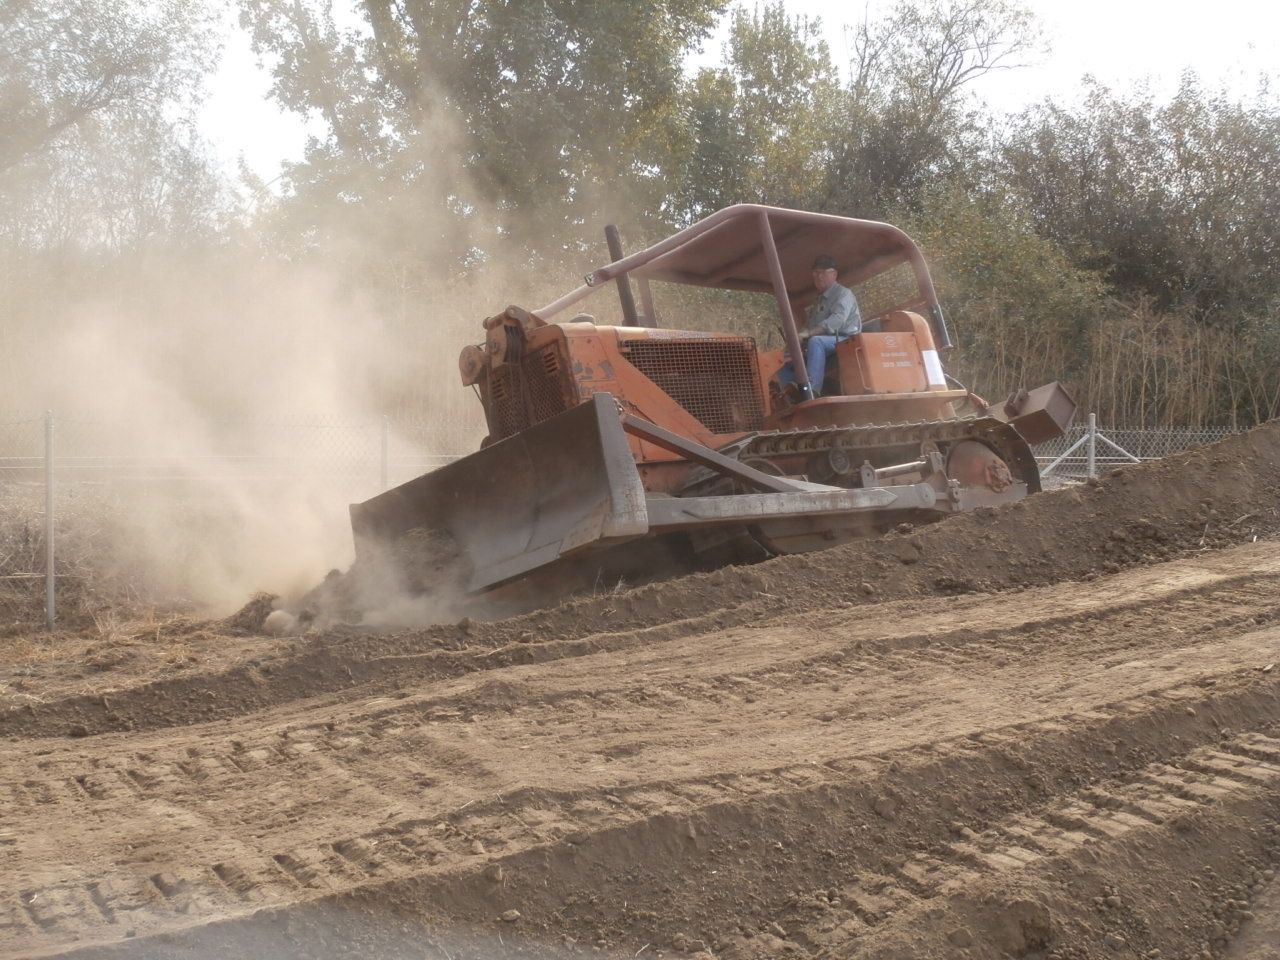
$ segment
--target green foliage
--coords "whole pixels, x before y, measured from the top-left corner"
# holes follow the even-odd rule
[[[1077,267],[1057,245],[1037,233],[1032,219],[1015,198],[1001,192],[978,196],[952,186],[934,191],[920,199],[921,213],[905,209],[898,220],[924,250],[961,349],[957,358],[983,387],[1000,392],[1047,379],[1066,378],[1078,374],[1090,359],[1078,347],[1087,341],[1089,325],[1105,320],[1115,307],[1097,274]]]
[[[680,187],[673,213],[678,220],[693,220],[734,202],[763,202],[781,206],[812,207],[818,202],[833,144],[842,138],[834,119],[837,109],[838,85],[827,46],[821,38],[819,21],[788,17],[781,0],[775,0],[749,14],[740,7],[732,13],[723,67],[702,69],[688,85],[684,110],[688,119],[678,182]]]
[[[413,248],[460,268],[478,259],[546,257],[558,247],[572,259],[588,241],[594,246],[602,217],[658,211],[665,189],[663,176],[677,131],[683,55],[707,35],[724,5],[723,0],[691,0],[504,3],[499,0],[363,0],[359,25],[343,29],[335,24],[327,0],[243,0],[241,13],[259,51],[275,57],[276,96],[291,110],[319,112],[330,131],[291,177],[302,201],[302,223],[325,224],[327,198],[341,197],[345,207],[373,203],[385,214],[383,237],[407,238]],[[362,232],[374,226],[357,215],[345,224]],[[437,235],[414,238],[429,221]]]
[[[1275,252],[1280,242],[1280,182],[1273,174],[1280,162],[1280,103],[1264,89],[1250,104],[1204,92],[1193,75],[1186,76],[1178,93],[1167,103],[1157,103],[1149,92],[1120,96],[1092,83],[1082,104],[1066,106],[1048,102],[1022,114],[1003,147],[1001,177],[1030,205],[1040,230],[1068,250],[1076,260],[1103,272],[1117,292],[1150,296],[1163,309],[1189,309],[1207,322],[1231,325],[1272,312],[1276,303]]]
[[[900,0],[846,35],[849,63],[836,65],[817,21],[791,15],[781,0],[728,9],[728,0],[358,0],[238,0],[241,19],[274,77],[273,96],[283,108],[324,121],[325,130],[285,174],[283,197],[262,194],[251,221],[228,218],[224,192],[188,122],[200,79],[212,61],[207,7],[182,0],[0,0],[0,290],[11,342],[43,327],[58,293],[164,248],[221,243],[247,257],[318,267],[346,293],[371,298],[410,345],[424,314],[464,300],[478,312],[551,300],[604,257],[599,228],[617,221],[631,250],[726,205],[750,201],[889,220],[905,225],[927,251],[959,343],[950,367],[991,396],[1051,378],[1067,378],[1085,404],[1114,419],[1176,423],[1245,423],[1280,414],[1280,177],[1280,104],[1266,87],[1246,100],[1204,90],[1192,74],[1167,101],[1142,90],[1121,95],[1089,82],[1080,101],[1049,100],[1011,118],[994,117],[978,98],[983,76],[1027,62],[1042,48],[1037,24],[1018,0]],[[687,308],[700,324],[768,334],[769,299],[675,288],[659,297],[672,315]],[[687,59],[720,23],[726,32],[719,63],[689,72]]]
[[[838,121],[844,135],[835,145],[825,191],[824,209],[877,218],[902,208],[918,209],[924,194],[941,180],[962,180],[971,187],[981,179],[988,119],[969,95],[973,85],[990,72],[1013,68],[1040,50],[1040,32],[1027,8],[1011,0],[900,0],[882,18],[864,21],[852,34],[849,78]]]

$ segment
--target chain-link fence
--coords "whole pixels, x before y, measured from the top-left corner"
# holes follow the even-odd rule
[[[1228,428],[1139,428],[1098,426],[1095,415],[1090,415],[1082,422],[1076,423],[1061,437],[1035,447],[1035,454],[1043,477],[1055,477],[1063,479],[1081,479],[1098,475],[1118,466],[1157,459],[1176,452],[1218,441],[1235,432]]]
[[[472,423],[394,423],[388,419],[276,419],[191,422],[154,415],[127,422],[48,414],[0,417],[0,615],[25,618],[41,607],[47,624],[53,624],[58,588],[78,589],[107,569],[127,572],[132,583],[151,581],[183,596],[198,592],[200,576],[252,590],[263,559],[273,553],[318,554],[312,564],[337,563],[349,547],[347,507],[477,449],[480,433]]]
[[[64,482],[107,483],[111,482],[257,480],[320,478],[362,488],[374,484],[374,490],[405,481],[475,449],[479,441],[475,431],[443,424],[393,424],[388,420],[205,421],[194,432],[190,425],[156,420],[142,425],[49,415],[0,420],[0,482],[30,482],[43,477],[49,436],[55,475]]]

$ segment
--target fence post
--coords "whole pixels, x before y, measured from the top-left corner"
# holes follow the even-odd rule
[[[389,485],[389,417],[385,415],[381,419],[381,439],[380,458],[381,468],[380,473],[381,489],[385,491]]]
[[[54,630],[56,611],[55,541],[54,522],[54,473],[53,456],[54,422],[53,412],[49,410],[45,416],[45,443],[44,456],[45,490],[44,533],[46,561],[45,568],[45,614],[46,628],[50,631]]]
[[[1097,473],[1096,468],[1097,429],[1096,424],[1096,414],[1090,413],[1088,418],[1087,467],[1087,476],[1091,478],[1095,477]]]

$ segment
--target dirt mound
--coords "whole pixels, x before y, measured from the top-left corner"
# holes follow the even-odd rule
[[[265,621],[275,609],[279,598],[273,594],[259,592],[254,595],[240,610],[218,622],[217,626],[234,634],[256,634],[262,631]]]
[[[1280,506],[1280,424],[1016,505],[813,554],[602,595],[500,622],[460,621],[401,634],[334,630],[286,640],[137,631],[75,648],[82,674],[52,687],[61,647],[34,651],[0,718],[0,838],[8,883],[0,883],[0,958],[339,957],[476,959],[501,957],[948,958],[1228,957],[1266,938],[1280,856]],[[220,630],[254,630],[271,606],[258,598]],[[143,658],[165,635],[182,670]],[[190,664],[222,643],[219,659]]]
[[[323,582],[292,606],[298,629],[326,629],[336,624],[360,624],[371,627],[419,626],[459,616],[458,605],[463,602],[465,581],[469,575],[461,549],[447,532],[416,528],[379,550],[367,544],[349,571],[331,570]]]
[[[913,596],[985,592],[1109,574],[1136,564],[1151,563],[1265,537],[1280,531],[1280,500],[1271,482],[1280,470],[1280,421],[1155,462],[1113,470],[1107,477],[1042,493],[1002,508],[984,508],[918,528],[906,523],[884,537],[857,541],[832,549],[627,588],[625,584],[518,616],[461,591],[467,575],[453,541],[425,530],[410,531],[384,554],[365,557],[346,573],[335,572],[294,607],[301,627],[323,628],[342,623],[374,627],[410,627],[466,618],[492,621],[493,626],[468,629],[469,638],[504,643],[533,632],[565,638],[715,614],[758,596],[773,596],[796,611],[833,602],[862,603]],[[449,636],[446,627],[418,635],[421,640],[435,643]]]
[[[787,557],[570,601],[556,607],[492,625],[504,639],[533,627],[540,633],[568,636],[716,614],[761,594],[774,596],[795,611],[839,603],[857,604],[914,596],[986,592],[1068,580],[1089,579],[1138,564],[1157,562],[1280,534],[1280,495],[1274,481],[1280,474],[1280,420],[1213,444],[1144,464],[1119,469],[1091,482],[1040,494],[998,509],[985,508],[923,527],[901,529],[882,538],[855,542],[818,553]]]
[[[1071,580],[1093,580],[1126,568],[1178,557],[1206,555],[1224,546],[1273,537],[1280,529],[1280,498],[1271,479],[1280,474],[1280,423],[1272,423],[1204,448],[1115,472],[1093,483],[1041,494],[997,511],[986,510],[816,554],[793,556],[580,599],[518,617],[486,622],[443,607],[407,613],[452,613],[457,622],[404,632],[381,633],[338,627],[313,632],[284,646],[265,647],[219,673],[148,681],[148,687],[112,694],[113,709],[103,707],[95,693],[44,702],[22,701],[21,711],[0,709],[0,734],[41,735],[80,725],[92,731],[188,723],[234,715],[304,696],[376,684],[387,686],[652,643],[774,617],[800,620],[809,612],[933,596],[969,596]]]
[[[465,581],[470,571],[465,568],[465,554],[448,532],[415,527],[394,543],[392,560],[403,573],[408,587],[415,592],[426,592],[444,589],[456,589]]]

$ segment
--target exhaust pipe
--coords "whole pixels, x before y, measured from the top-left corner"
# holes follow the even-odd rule
[[[618,276],[616,280],[625,326],[636,327],[643,326],[640,322],[628,274],[623,273]],[[605,228],[605,236],[609,254],[613,262],[620,261],[624,257],[619,231],[615,224],[608,224]]]

